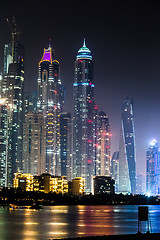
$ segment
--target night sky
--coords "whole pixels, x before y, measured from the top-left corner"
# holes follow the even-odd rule
[[[5,19],[15,16],[17,24],[22,31],[21,40],[25,47],[25,91],[36,90],[38,69],[38,65],[43,53],[43,49],[48,47],[48,39],[52,38],[52,45],[55,50],[56,59],[60,62],[61,74],[61,80],[66,89],[65,106],[65,111],[72,111],[72,86],[74,79],[74,63],[77,52],[83,44],[83,38],[86,37],[86,45],[92,52],[94,64],[95,98],[96,104],[106,112],[109,117],[112,134],[112,152],[118,150],[119,144],[121,117],[120,107],[122,99],[129,95],[134,101],[134,112],[137,160],[137,173],[145,172],[145,161],[146,151],[153,138],[160,142],[160,8],[152,2],[142,1],[75,1],[47,1],[36,1],[6,1],[0,4],[0,71],[2,71],[3,65],[3,45],[11,41],[11,36],[9,27]]]

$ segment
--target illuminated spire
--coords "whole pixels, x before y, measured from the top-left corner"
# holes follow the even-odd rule
[[[85,59],[92,60],[91,51],[86,47],[85,38],[84,39],[83,46],[79,49],[77,57],[77,59]]]
[[[86,48],[85,41],[85,37],[84,40],[83,47]]]

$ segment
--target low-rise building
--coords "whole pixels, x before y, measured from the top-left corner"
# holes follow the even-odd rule
[[[13,181],[13,187],[16,188],[21,188],[26,191],[40,191],[46,193],[52,192],[64,194],[64,193],[68,193],[68,185],[67,178],[64,176],[51,176],[50,174],[44,173],[42,175],[38,176],[34,176],[31,174],[27,174],[17,173],[15,174],[15,178]]]
[[[85,190],[85,182],[84,178],[81,177],[77,177],[75,178],[70,182],[69,183],[69,193],[73,195],[83,195]]]
[[[111,177],[105,176],[97,176],[93,178],[94,190],[94,195],[101,194],[114,194],[115,192],[115,182]]]

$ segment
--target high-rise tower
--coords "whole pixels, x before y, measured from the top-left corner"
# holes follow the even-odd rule
[[[110,176],[111,174],[110,170],[111,152],[111,138],[109,121],[108,117],[105,112],[101,111],[100,111],[98,115],[98,155],[97,157],[99,161],[99,174],[97,175],[106,176]]]
[[[94,136],[94,92],[93,69],[93,65],[91,51],[87,48],[85,44],[85,39],[83,46],[79,49],[78,54],[76,58],[75,65],[75,80],[73,86],[73,99],[74,103],[73,118],[73,170],[74,177],[81,177],[85,178],[85,192],[91,192],[91,181],[94,174],[94,156],[93,151],[94,139],[93,134]]]
[[[150,195],[153,195],[160,194],[160,158],[159,145],[156,140],[153,140],[150,145],[150,146],[147,151],[146,158],[146,193]]]
[[[61,83],[60,79],[60,75],[59,62],[54,59],[52,48],[49,45],[49,49],[44,49],[43,57],[39,63],[38,82],[38,94],[37,109],[43,113],[44,115],[46,127],[46,171],[51,174],[56,175],[61,175],[60,147],[60,114],[63,110],[64,100],[64,89]]]
[[[62,176],[66,176],[68,181],[71,181],[72,177],[73,167],[73,150],[72,145],[73,141],[72,136],[72,118],[70,113],[64,112],[60,114],[60,139],[61,165],[61,174]]]
[[[127,193],[135,193],[136,189],[136,181],[135,176],[136,170],[135,166],[136,162],[135,149],[135,136],[134,129],[133,112],[133,108],[131,100],[128,97],[122,102],[121,109],[122,116],[121,127],[120,143],[119,150],[119,182],[118,191],[120,192]]]

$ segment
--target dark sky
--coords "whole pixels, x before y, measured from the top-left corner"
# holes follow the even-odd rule
[[[36,86],[38,67],[38,63],[42,56],[43,52],[43,48],[48,47],[48,39],[51,38],[53,47],[58,61],[60,61],[61,73],[61,80],[66,89],[66,93],[65,110],[72,112],[72,86],[74,79],[74,63],[77,52],[83,43],[83,38],[86,37],[86,45],[92,52],[94,63],[95,96],[96,102],[109,116],[112,134],[112,152],[118,150],[120,130],[120,123],[121,117],[120,110],[121,100],[127,96],[134,98],[134,112],[136,141],[137,163],[137,173],[145,172],[145,157],[150,141],[154,138],[160,142],[160,36],[160,8],[152,1],[100,1],[92,1],[88,0],[84,1],[63,1],[59,0],[55,1],[36,1],[6,1],[0,4],[0,71],[2,71],[3,63],[3,46],[11,40],[10,29],[6,22],[5,18],[15,16],[17,24],[22,31],[21,41],[25,46],[25,91],[36,90]]]

